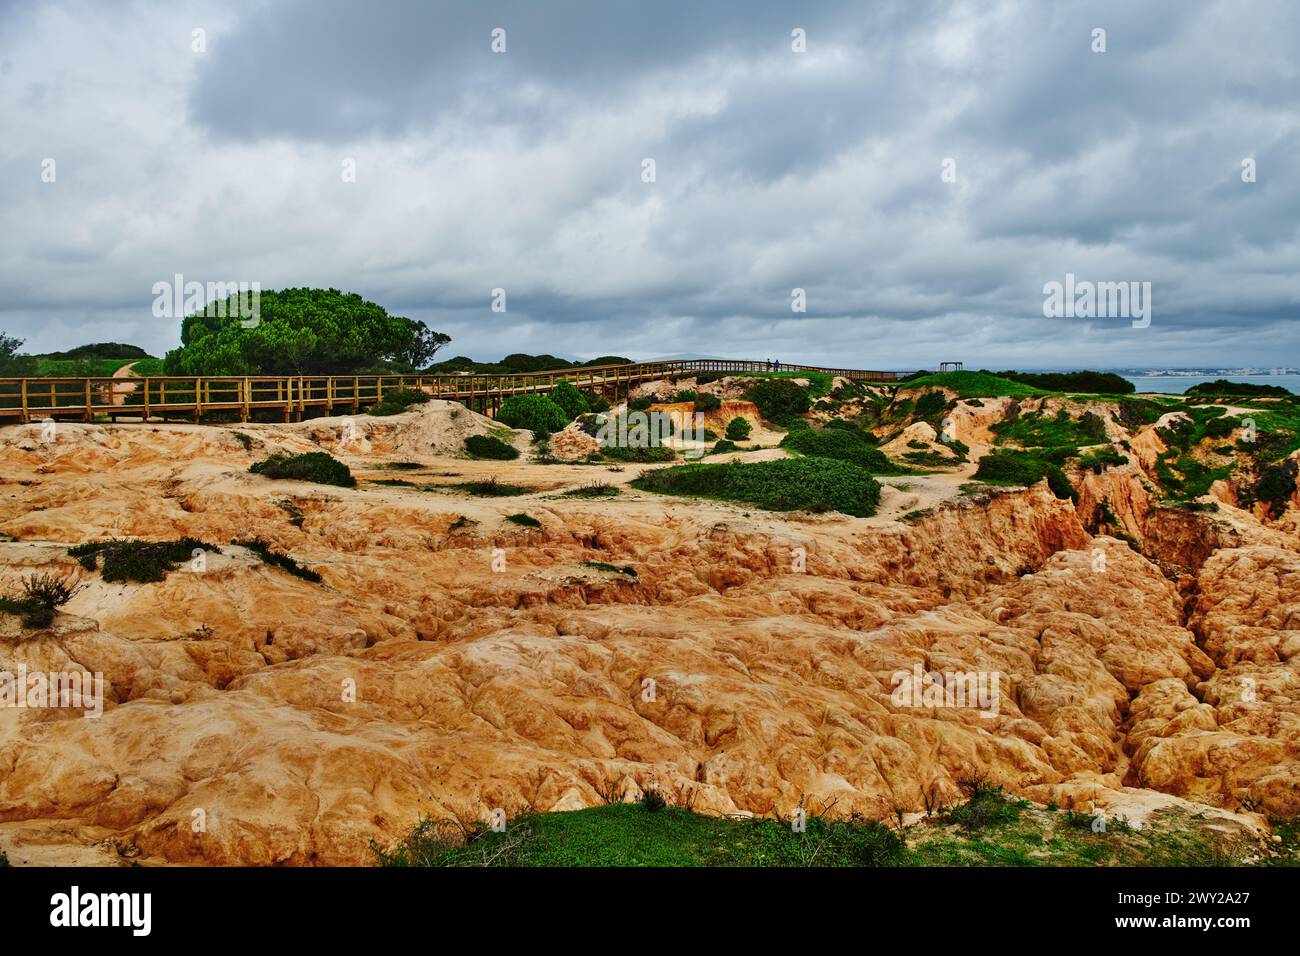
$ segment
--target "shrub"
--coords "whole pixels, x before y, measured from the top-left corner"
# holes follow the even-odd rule
[[[1085,370],[1075,372],[1059,373],[1022,373],[1013,371],[997,373],[1005,378],[1048,391],[1120,395],[1136,392],[1136,386],[1118,374]]]
[[[973,478],[992,484],[1009,485],[1032,485],[1045,478],[1055,497],[1077,499],[1077,495],[1068,479],[1057,465],[1029,453],[1010,451],[989,453],[982,458]]]
[[[510,427],[531,430],[536,438],[543,438],[554,432],[564,429],[570,420],[563,408],[545,395],[535,394],[509,396],[501,405],[497,420]]]
[[[1028,805],[1027,801],[1013,799],[1004,794],[1001,787],[992,785],[984,778],[961,781],[959,785],[969,794],[968,802],[950,810],[945,816],[948,821],[956,823],[969,832],[973,832],[1012,823],[1019,819],[1022,810]]]
[[[641,475],[633,484],[638,488],[659,493],[706,497],[748,502],[767,510],[788,510],[836,511],[865,518],[875,513],[879,502],[880,486],[866,469],[850,462],[825,459],[787,459],[766,462],[715,464],[690,464],[652,471]]]
[[[673,461],[676,457],[676,453],[671,447],[653,444],[648,446],[603,446],[601,451],[604,457],[611,460],[635,463],[655,463]]]
[[[563,492],[563,497],[588,498],[616,497],[620,492],[620,488],[601,482],[596,482]]]
[[[727,439],[733,441],[745,441],[750,435],[752,426],[748,420],[739,416],[732,419],[726,426],[725,433]]]
[[[696,411],[703,412],[718,411],[721,406],[721,400],[715,395],[708,393],[698,393],[694,399],[694,406]]]
[[[732,441],[723,439],[717,442],[713,447],[710,454],[720,454],[734,452],[738,450],[737,446]]]
[[[568,382],[560,382],[550,392],[548,397],[563,409],[569,422],[581,415],[589,413],[591,410],[588,402],[581,392],[572,384]]]
[[[524,513],[519,513],[506,516],[505,520],[514,524],[525,527],[536,528],[542,527],[542,523],[536,519]]]
[[[915,402],[914,411],[918,419],[928,419],[943,412],[947,406],[947,399],[943,391],[925,391]]]
[[[620,573],[635,578],[639,576],[634,567],[630,566],[619,567],[608,562],[592,561],[583,561],[583,566],[598,570],[614,573]]]
[[[644,411],[648,410],[654,401],[649,397],[630,398],[627,402],[627,407],[629,411]]]
[[[1269,504],[1269,515],[1274,518],[1279,517],[1285,510],[1290,499],[1296,488],[1297,467],[1294,460],[1268,465],[1262,472],[1254,490],[1256,499]]]
[[[468,454],[475,458],[498,460],[512,460],[519,457],[519,451],[511,445],[494,436],[478,435],[472,435],[465,439],[465,447]]]
[[[263,562],[282,569],[294,576],[313,583],[320,583],[323,579],[318,572],[302,566],[292,557],[274,550],[265,542],[259,538],[233,541],[232,543],[246,548],[257,554]]]
[[[839,429],[825,430],[804,429],[790,432],[781,440],[780,447],[805,455],[852,462],[878,473],[885,473],[895,469],[883,453],[865,441],[860,434]]]
[[[533,489],[521,486],[498,482],[497,478],[493,476],[485,480],[455,484],[446,486],[480,497],[499,497],[516,496],[530,493]]]
[[[160,582],[180,564],[190,560],[196,550],[221,554],[220,548],[194,538],[187,537],[178,540],[157,542],[127,539],[79,545],[68,549],[69,555],[79,560],[83,567],[93,571],[98,565],[97,559],[102,558],[102,576],[105,581],[131,581],[145,583]]]
[[[16,614],[21,617],[23,625],[30,628],[45,628],[53,621],[56,609],[67,603],[82,587],[75,580],[61,578],[49,573],[33,573],[24,578],[21,593],[16,597],[0,598],[0,611]]]
[[[296,455],[277,453],[250,466],[249,471],[269,478],[298,480],[344,487],[355,487],[356,479],[351,475],[349,467],[325,452],[312,452]]]
[[[806,389],[789,380],[777,378],[759,380],[745,392],[745,398],[755,404],[763,418],[773,421],[782,416],[801,415],[810,409],[810,399]]]
[[[367,410],[370,415],[391,415],[406,411],[412,405],[424,403],[431,400],[432,396],[420,389],[402,388],[396,388],[384,392],[380,402]]]
[[[606,412],[611,408],[610,403],[603,396],[596,392],[592,391],[586,391],[582,393],[587,402],[589,411],[595,413]]]

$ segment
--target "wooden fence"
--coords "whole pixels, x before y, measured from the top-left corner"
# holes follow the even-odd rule
[[[615,398],[625,397],[636,383],[699,372],[716,373],[769,371],[766,361],[699,359],[574,368],[537,373],[445,375],[306,375],[108,378],[0,378],[0,421],[11,418],[23,423],[48,419],[78,419],[92,422],[97,415],[146,420],[153,418],[192,418],[197,422],[216,412],[243,421],[269,411],[287,421],[303,418],[311,410],[327,415],[345,410],[352,414],[381,401],[386,392],[401,388],[422,390],[436,398],[460,401],[491,416],[507,396],[549,391],[562,381]],[[893,382],[906,373],[781,364],[781,371],[820,372],[860,381]]]

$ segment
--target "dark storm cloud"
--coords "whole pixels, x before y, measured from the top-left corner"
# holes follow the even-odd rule
[[[0,327],[45,350],[92,338],[136,341],[158,352],[176,344],[176,323],[152,319],[150,286],[179,272],[196,279],[348,288],[453,334],[452,352],[487,357],[521,349],[574,355],[759,354],[830,364],[909,367],[957,357],[979,365],[1297,363],[1300,242],[1300,73],[1294,68],[1300,9],[1288,2],[837,2],[551,3],[305,2],[216,4],[198,1],[180,6],[0,3],[0,107],[10,124],[0,145],[0,200],[19,227],[0,234]],[[1042,286],[1069,273],[1095,281],[1152,281],[1153,326],[1044,319]],[[508,314],[487,309],[495,287],[508,289]],[[40,181],[39,163],[58,159],[58,183]],[[493,28],[507,29],[507,54],[490,52]],[[807,54],[790,51],[794,27],[807,30]],[[808,313],[790,312],[794,287],[806,290]],[[1242,183],[1243,158],[1258,162],[1258,182]],[[1106,53],[1090,50],[1093,28],[1106,29]],[[956,161],[957,182],[940,179],[944,160]],[[656,161],[656,182],[640,179],[645,158]],[[194,30],[205,31],[206,51],[190,49]],[[344,163],[356,165],[356,182],[340,180]]]

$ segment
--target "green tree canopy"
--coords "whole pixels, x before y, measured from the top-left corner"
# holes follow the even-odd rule
[[[225,309],[208,308],[182,320],[181,347],[166,354],[165,373],[175,375],[307,374],[346,374],[390,363],[413,367],[424,366],[450,337],[429,331],[424,323],[389,314],[382,306],[336,289],[297,288],[260,293],[258,323],[246,328],[232,296]]]

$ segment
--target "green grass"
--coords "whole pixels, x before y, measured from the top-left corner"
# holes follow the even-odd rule
[[[956,393],[959,398],[1046,395],[1050,393],[1041,389],[982,371],[967,371],[963,370],[926,375],[902,384],[898,388],[899,392],[916,389],[945,388]]]
[[[804,832],[796,832],[789,822],[770,819],[729,819],[656,803],[614,804],[570,812],[528,813],[509,820],[499,834],[476,822],[465,827],[431,819],[422,820],[397,845],[370,845],[378,862],[384,866],[605,867],[718,867],[1131,866],[1296,865],[1297,824],[1274,822],[1282,843],[1264,850],[1251,838],[1227,836],[1207,828],[1185,811],[1156,811],[1147,827],[1136,829],[1121,819],[1109,819],[1103,832],[1093,832],[1093,817],[1080,812],[1038,808],[991,789],[960,805],[939,810],[904,830],[871,820],[830,821],[810,815]]]
[[[1025,413],[1013,419],[1007,419],[993,424],[990,429],[996,436],[997,444],[1011,444],[1026,448],[1062,449],[1064,454],[1077,455],[1080,447],[1100,444],[1107,440],[1104,420],[1093,412],[1087,412],[1077,419],[1072,418],[1065,409],[1061,409],[1053,416],[1046,416],[1036,412]]]
[[[542,522],[524,513],[517,513],[505,517],[505,521],[524,527],[535,528],[542,528]]]
[[[828,396],[831,392],[833,377],[830,373],[818,372],[804,372],[795,370],[776,372],[754,372],[734,373],[733,378],[773,380],[801,379],[809,381],[806,391],[811,397],[818,398]]]
[[[820,512],[832,510],[859,517],[875,515],[879,502],[880,488],[869,470],[855,463],[825,458],[800,458],[762,462],[715,464],[689,464],[645,473],[632,483],[635,487],[651,492],[745,502],[766,510],[782,511],[805,510]]]
[[[876,822],[844,823],[809,818],[804,833],[794,833],[790,824],[769,819],[739,820],[704,815],[671,806],[653,810],[640,803],[611,805],[570,812],[527,815],[509,822],[503,834],[477,828],[469,842],[459,846],[459,828],[440,827],[436,821],[422,821],[402,843],[387,849],[372,846],[380,863],[390,866],[465,866],[568,867],[826,866],[833,867],[887,865],[897,861],[902,843],[894,832]]]
[[[342,487],[355,487],[356,481],[346,465],[324,452],[311,452],[297,455],[278,453],[250,466],[249,471],[273,479],[299,480]]]

